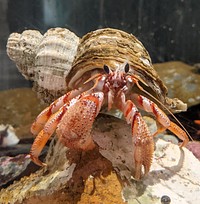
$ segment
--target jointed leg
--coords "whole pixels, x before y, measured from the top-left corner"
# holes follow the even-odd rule
[[[31,127],[31,133],[35,135],[37,135],[43,128],[46,122],[47,122],[51,115],[58,111],[63,105],[67,103],[73,98],[79,95],[80,93],[80,91],[78,90],[73,90],[75,91],[71,91],[62,96],[53,102],[39,114],[34,122]]]
[[[32,125],[31,130],[32,133],[37,135],[31,148],[30,155],[31,159],[38,165],[41,166],[46,165],[38,159],[38,157],[48,140],[52,135],[57,127],[58,124],[64,114],[71,105],[78,101],[78,100],[82,95],[75,96],[79,93],[76,90],[74,91],[68,92],[68,93],[62,96],[55,101],[48,107],[41,112],[38,116],[35,121]],[[72,97],[77,96],[74,98]]]
[[[187,135],[186,132],[177,125],[169,120],[169,119],[165,113],[153,102],[147,98],[143,96],[135,94],[133,94],[133,100],[137,103],[138,107],[146,111],[151,113],[155,116],[157,120],[161,125],[154,135],[156,135],[161,132],[162,132],[166,129],[168,129],[172,132],[180,139],[183,141],[180,146],[185,146],[188,142],[189,140]]]
[[[43,128],[39,133],[35,139],[30,151],[30,156],[33,162],[38,165],[40,166],[44,166],[45,164],[46,163],[42,163],[38,158],[39,155],[49,139],[52,135],[57,127],[58,124],[63,115],[66,111],[67,109],[65,105],[60,109],[60,110],[55,113],[49,118],[47,122]]]
[[[132,124],[132,131],[134,150],[135,171],[135,179],[139,179],[141,178],[142,170],[142,165],[144,168],[144,173],[146,174],[149,172],[152,160],[154,149],[154,143],[153,138],[149,131],[147,126],[141,115],[132,101],[128,100],[125,104],[123,110],[124,115],[127,121],[127,122]]]

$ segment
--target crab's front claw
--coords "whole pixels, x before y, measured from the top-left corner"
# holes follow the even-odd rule
[[[91,131],[93,123],[101,108],[104,97],[104,94],[101,92],[96,92],[98,93],[94,93],[83,96],[81,99],[72,106],[71,106],[63,117],[61,122],[58,125],[56,132],[62,143],[69,148],[74,149],[79,149],[85,151],[92,150],[95,146],[91,133]]]
[[[136,115],[133,120],[132,129],[134,150],[135,170],[135,179],[137,180],[141,179],[143,173],[145,176],[150,170],[151,165],[153,156],[154,146],[153,136],[151,135],[145,122],[139,113]],[[142,167],[144,168],[144,172],[142,172]]]
[[[135,172],[134,178],[137,180],[140,180],[143,174],[145,175],[149,172],[151,165],[153,156],[154,148],[154,144],[153,137],[149,131],[147,126],[141,115],[132,101],[128,100],[125,104],[123,111],[126,118],[127,122],[132,124],[132,136],[134,156]],[[142,166],[144,169],[144,173],[142,171]]]
[[[82,94],[72,99],[67,103],[62,106],[58,111],[51,115],[43,127],[43,128],[36,137],[30,151],[30,157],[34,163],[40,166],[45,166],[46,164],[41,162],[38,158],[42,150],[49,139],[55,131],[57,129],[56,133],[59,138],[64,145],[70,148],[86,150],[89,150],[95,147],[95,145],[90,134],[93,123],[95,118],[98,114],[101,108],[103,102],[104,96],[103,92],[99,92],[86,95]],[[41,114],[34,125],[40,122],[40,119],[43,123],[43,115],[47,115],[42,113],[42,117]],[[51,107],[55,109],[54,105]],[[51,111],[51,108],[47,109]]]

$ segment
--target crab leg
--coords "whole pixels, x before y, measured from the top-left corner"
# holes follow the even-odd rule
[[[146,174],[149,172],[152,160],[154,148],[154,144],[152,135],[150,133],[146,124],[138,110],[132,101],[129,100],[125,102],[125,104],[123,110],[124,115],[127,121],[127,123],[131,123],[132,125],[132,131],[134,150],[135,171],[135,179],[139,180],[141,178],[142,170],[142,165],[144,168],[144,174]]]
[[[38,157],[40,154],[45,145],[56,129],[58,124],[62,118],[62,117],[67,110],[68,110],[70,106],[74,105],[82,96],[82,93],[75,98],[73,98],[63,105],[61,104],[66,100],[62,100],[66,98],[61,97],[54,102],[40,114],[36,120],[33,125],[37,128],[38,125],[40,125],[42,124],[38,122],[42,122],[44,123],[43,126],[41,126],[39,127],[43,129],[39,131],[39,132],[35,139],[30,151],[30,156],[33,162],[40,166],[44,166],[45,164],[41,162],[38,158]],[[55,112],[54,114],[48,115],[46,110],[49,109],[49,112]],[[64,95],[65,97],[68,95]],[[71,93],[70,91],[69,95]],[[60,107],[60,109],[57,108]],[[52,104],[52,109],[51,107]],[[43,121],[41,120],[44,119]],[[46,112],[46,116],[45,114]]]
[[[62,132],[63,130],[67,136],[68,134],[70,138],[72,137],[74,138],[77,133],[77,131],[82,132],[80,133],[87,136],[89,136],[85,134],[88,133],[91,129],[94,119],[97,115],[98,114],[102,104],[103,98],[103,93],[97,93],[93,94],[84,96],[82,94],[72,99],[67,103],[62,106],[57,112],[50,116],[50,117],[42,129],[37,136],[31,148],[30,155],[31,158],[33,162],[40,166],[43,166],[47,164],[41,162],[38,158],[41,152],[48,140],[52,135],[56,129],[56,128],[61,126],[61,128]],[[58,136],[62,138],[63,137],[62,133],[59,132],[59,127],[57,132]],[[65,123],[70,123],[70,122],[78,129],[73,129],[73,126],[68,126],[70,125]],[[87,117],[82,117],[82,114],[84,110],[87,115]],[[83,139],[87,142],[89,142],[87,138],[82,138],[82,143],[84,142]],[[74,120],[74,117],[78,118],[79,122]],[[66,118],[65,116],[63,121],[63,114],[64,116],[66,112]],[[90,144],[81,144],[83,145],[81,146],[88,145]],[[68,132],[65,132],[66,130],[68,127]],[[80,123],[81,121],[82,126],[81,128]],[[65,126],[63,128],[62,125],[63,125]],[[60,126],[57,124],[61,124]],[[72,133],[71,137],[70,136]]]
[[[78,90],[74,90],[72,91],[71,91],[62,96],[53,102],[39,114],[34,122],[31,127],[31,133],[35,135],[37,135],[43,128],[46,122],[47,122],[51,115],[58,111],[59,109],[60,108],[65,104],[71,99],[79,95],[80,93],[80,91]]]
[[[186,146],[189,140],[187,135],[186,132],[177,125],[171,121],[170,120],[164,112],[153,102],[147,98],[143,96],[135,94],[133,94],[133,96],[134,100],[138,103],[138,107],[139,107],[147,112],[149,112],[153,114],[157,119],[158,121],[162,126],[153,134],[156,135],[161,132],[162,132],[166,129],[168,129],[172,132],[180,139],[183,141],[180,145],[182,148],[182,146]]]
[[[53,114],[48,120],[44,127],[39,133],[35,139],[30,151],[30,156],[33,162],[38,165],[41,166],[47,165],[46,164],[41,162],[38,158],[42,150],[46,144],[47,142],[54,132],[59,122],[63,115],[66,111],[67,109],[65,104],[60,110]]]

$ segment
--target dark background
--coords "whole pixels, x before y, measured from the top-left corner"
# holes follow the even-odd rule
[[[174,60],[180,60],[192,64],[200,62],[200,0],[109,0],[0,0],[0,90],[26,86],[30,84],[18,72],[16,67],[9,59],[6,54],[6,42],[10,33],[15,32],[21,32],[26,29],[35,29],[40,30],[43,34],[49,27],[65,27],[76,33],[80,37],[88,32],[99,28],[108,27],[117,28],[132,33],[141,40],[151,55],[153,62],[162,62]]]

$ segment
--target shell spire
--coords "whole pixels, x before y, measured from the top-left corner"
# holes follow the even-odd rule
[[[43,36],[39,31],[33,30],[25,30],[22,34],[16,33],[12,33],[9,37],[7,44],[7,53],[11,60],[15,62],[19,70],[26,79],[34,81],[33,88],[38,94],[42,101],[49,103],[54,100],[61,95],[66,92],[67,88],[65,79],[69,72],[70,72],[72,63],[76,54],[77,49],[79,42],[79,38],[72,32],[67,29],[63,28],[50,28]]]

